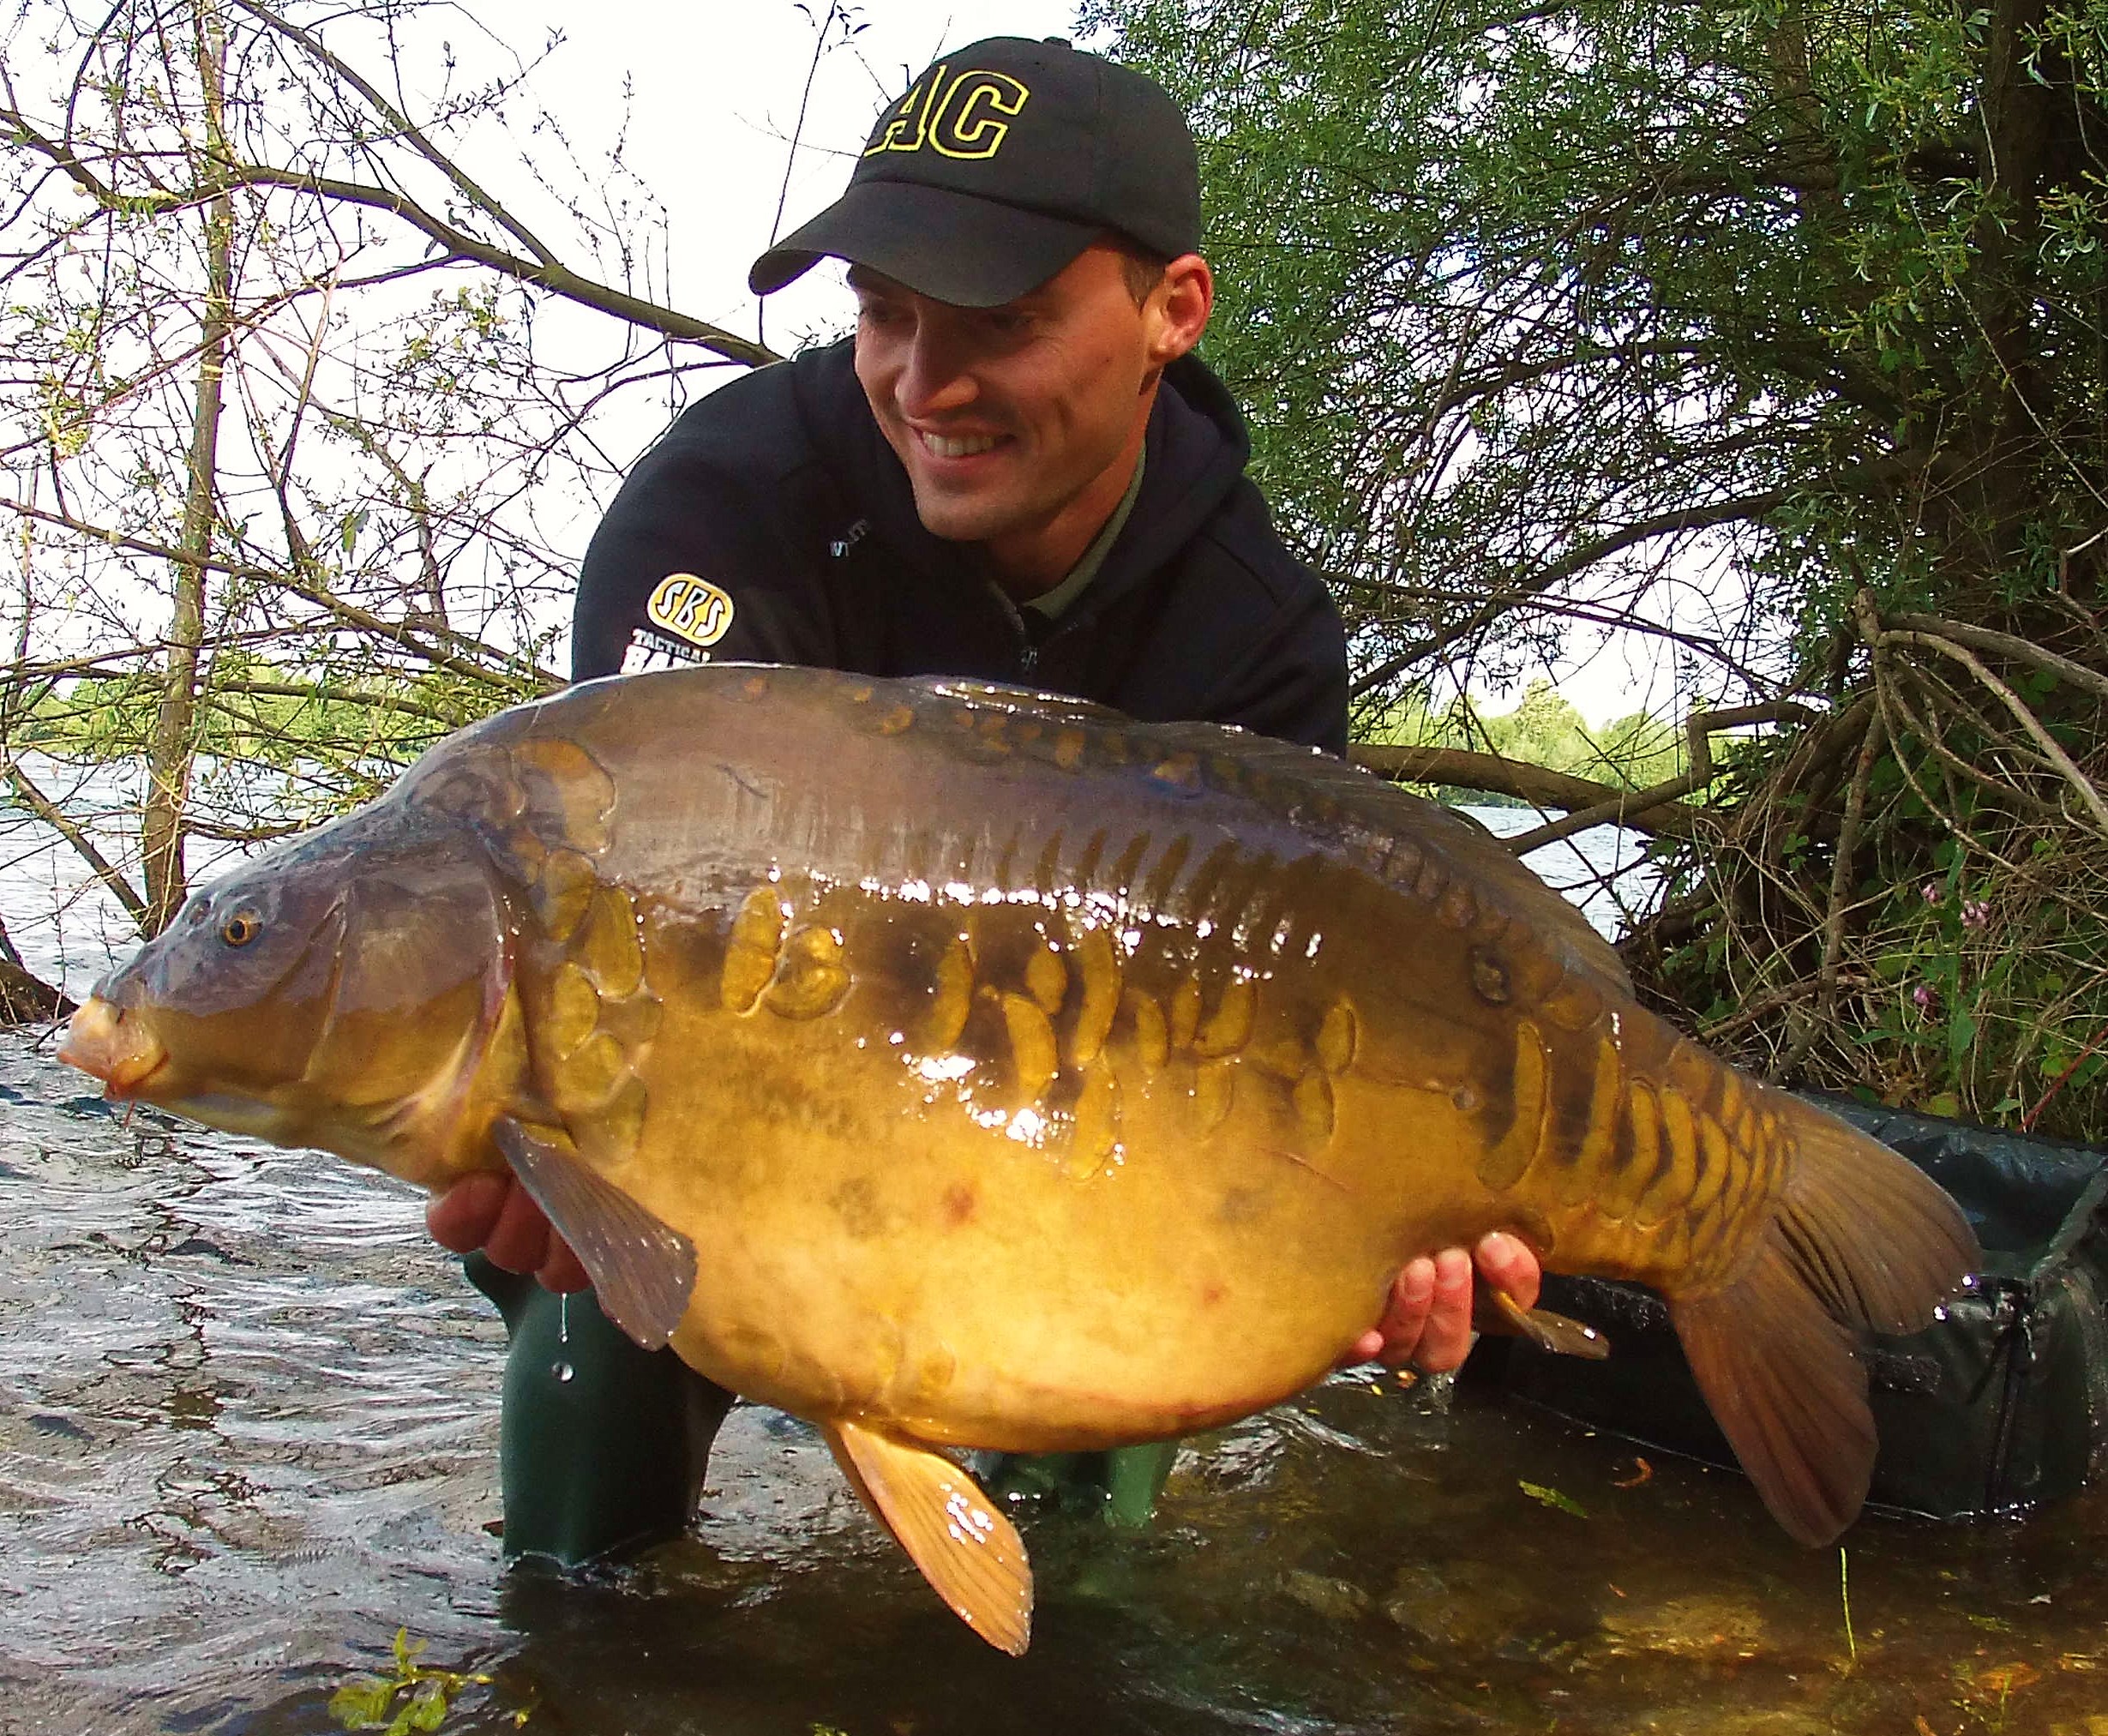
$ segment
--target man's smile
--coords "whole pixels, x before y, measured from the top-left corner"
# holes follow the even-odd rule
[[[990,451],[1008,436],[979,434],[950,436],[918,429],[912,431],[926,453],[940,459],[964,459]]]

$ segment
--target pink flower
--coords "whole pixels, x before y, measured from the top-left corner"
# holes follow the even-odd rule
[[[1943,891],[1937,882],[1927,882],[1921,888],[1921,895],[1925,903],[1930,905],[1937,905],[1943,902]]]
[[[1910,998],[1918,1007],[1929,1010],[1935,1003],[1936,997],[1933,991],[1925,984],[1920,983],[1912,988]]]
[[[1973,929],[1982,929],[1987,927],[1990,918],[1990,910],[1987,901],[1967,901],[1963,904],[1961,910],[1961,920],[1964,927]]]

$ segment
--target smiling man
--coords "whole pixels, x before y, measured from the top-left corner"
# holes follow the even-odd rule
[[[750,279],[758,295],[780,289],[826,255],[846,260],[859,313],[855,337],[736,381],[688,410],[628,479],[587,552],[577,601],[574,675],[578,678],[718,658],[809,664],[880,676],[940,674],[1029,683],[1155,719],[1210,719],[1343,753],[1348,680],[1342,622],[1323,586],[1285,550],[1245,468],[1250,442],[1222,384],[1193,354],[1213,308],[1214,279],[1199,253],[1199,195],[1194,143],[1172,99],[1143,75],[1060,43],[996,38],[946,55],[880,117],[842,199],[760,257]],[[507,1549],[578,1560],[680,1527],[726,1398],[673,1361],[607,1346],[618,1373],[581,1406],[591,1305],[565,1313],[483,1268],[515,1335],[507,1389]],[[438,1240],[562,1291],[583,1288],[586,1276],[521,1190],[485,1175],[435,1201],[429,1220]],[[1469,1344],[1473,1258],[1455,1248],[1408,1266],[1355,1355],[1451,1369]],[[1496,1235],[1476,1250],[1479,1270],[1527,1307],[1535,1299],[1537,1264],[1521,1242]],[[639,1469],[634,1439],[658,1428],[680,1436],[682,1454]],[[1144,1448],[1143,1476],[1152,1485],[1167,1455]]]

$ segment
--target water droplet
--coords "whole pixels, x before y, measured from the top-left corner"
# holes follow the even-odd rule
[[[568,1344],[568,1292],[559,1293],[560,1312],[560,1343]],[[569,1376],[568,1371],[558,1378],[568,1379]]]
[[[560,1383],[568,1384],[574,1379],[575,1372],[573,1366],[567,1361],[559,1361],[551,1365],[550,1373]]]

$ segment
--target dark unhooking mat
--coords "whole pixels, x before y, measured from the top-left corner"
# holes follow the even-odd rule
[[[1867,1361],[1880,1448],[1869,1500],[1884,1507],[1945,1518],[2009,1513],[2075,1491],[2108,1443],[2108,1152],[1814,1095],[1810,1097],[1895,1150],[1943,1185],[1967,1213],[1984,1248],[1984,1267],[1973,1293],[1949,1300],[1943,1318],[1917,1336],[1871,1340]],[[1608,1362],[1586,1363],[1513,1343],[1501,1371],[1509,1391],[1552,1410],[1649,1445],[1731,1467],[1735,1461],[1696,1389],[1664,1305],[1652,1292],[1615,1282],[1552,1276],[1546,1279],[1542,1305],[1600,1327],[1613,1345]]]

